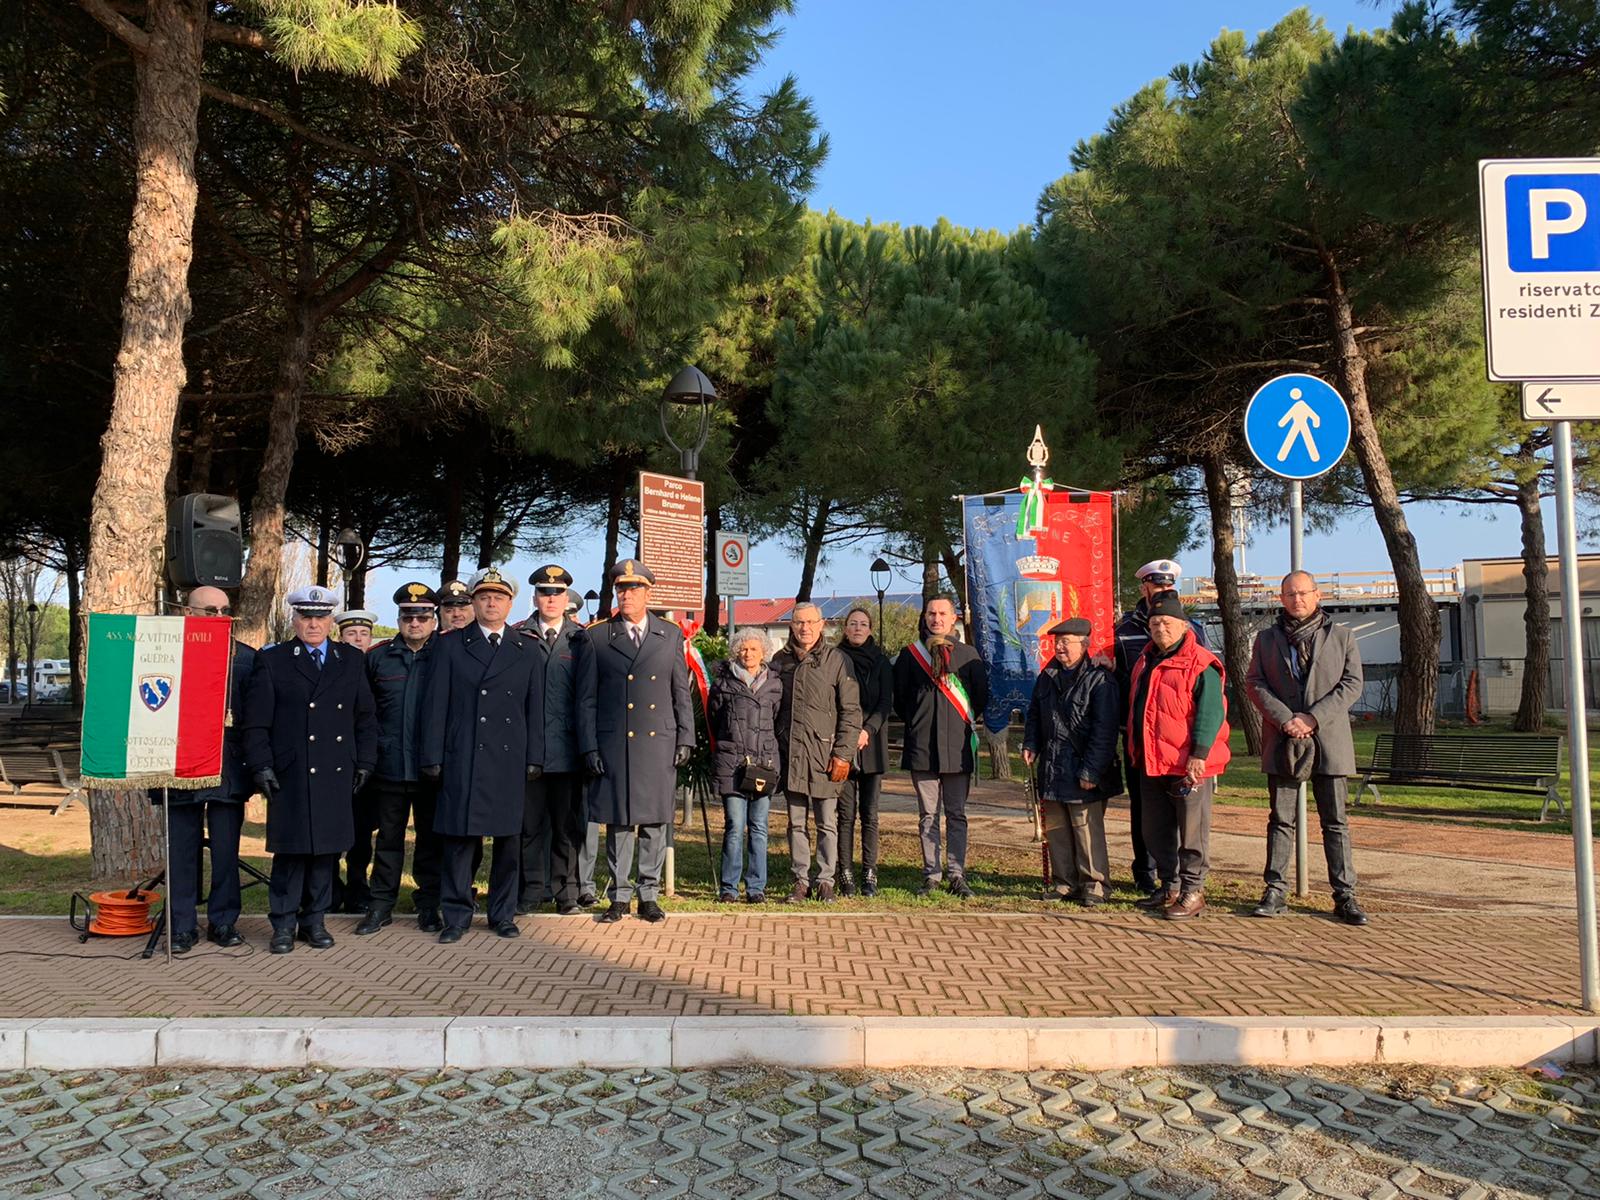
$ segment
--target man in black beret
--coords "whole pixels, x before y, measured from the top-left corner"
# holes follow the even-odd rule
[[[1123,790],[1116,750],[1121,695],[1111,670],[1087,658],[1091,624],[1086,618],[1076,617],[1062,621],[1047,631],[1053,639],[1053,655],[1036,680],[1026,717],[1022,754],[1026,765],[1037,768],[1036,783],[1050,855],[1053,881],[1058,897],[1092,907],[1109,898],[1110,884],[1104,819],[1105,801]]]

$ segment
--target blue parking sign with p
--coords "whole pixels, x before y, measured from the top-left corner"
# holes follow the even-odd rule
[[[1600,270],[1600,174],[1513,174],[1504,181],[1508,265],[1514,273],[1586,272]]]

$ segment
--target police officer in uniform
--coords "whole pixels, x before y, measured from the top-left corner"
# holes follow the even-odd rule
[[[576,691],[580,656],[589,650],[587,632],[567,615],[572,577],[560,564],[547,564],[530,575],[537,610],[517,628],[534,648],[535,685],[541,696],[544,754],[542,776],[528,782],[523,826],[520,912],[532,912],[547,896],[554,897],[561,915],[580,912],[579,857],[587,827],[577,742]]]
[[[366,652],[371,649],[373,642],[373,628],[378,619],[377,614],[369,610],[346,610],[335,615],[334,624],[338,634],[340,644]]]
[[[353,845],[344,857],[343,877],[336,871],[334,882],[334,911],[363,914],[371,904],[368,874],[373,858],[373,844],[377,823],[376,800],[370,789],[362,789],[353,797],[353,816],[356,834]],[[346,610],[335,614],[333,620],[340,645],[366,653],[373,645],[372,630],[378,619],[377,614],[368,610]]]
[[[404,865],[406,828],[415,813],[416,839],[413,866],[418,929],[436,933],[443,927],[439,914],[440,847],[434,828],[437,784],[421,779],[419,759],[425,702],[437,642],[435,593],[425,584],[415,581],[404,584],[394,593],[398,614],[398,636],[375,646],[367,655],[368,678],[374,694],[379,731],[376,776],[366,791],[376,808],[377,838],[371,881],[371,900],[365,916],[355,929],[356,935],[372,934],[391,923]]]
[[[466,627],[475,621],[471,593],[467,586],[458,580],[451,580],[442,584],[436,592],[440,633],[445,633]]]
[[[628,913],[633,890],[628,883],[637,842],[639,917],[655,923],[666,918],[656,899],[664,864],[678,768],[687,763],[696,740],[683,633],[675,624],[647,612],[654,572],[632,558],[614,567],[611,574],[617,597],[617,615],[588,629],[591,651],[583,657],[578,688],[578,741],[590,779],[587,792],[588,819],[607,825],[607,860],[611,875],[608,893],[610,904],[601,920],[614,923]]]
[[[329,589],[311,585],[289,595],[294,638],[259,652],[246,696],[243,731],[246,765],[267,801],[267,849],[273,856],[269,887],[273,953],[292,952],[297,923],[300,938],[319,950],[334,945],[323,920],[332,903],[332,884],[339,856],[355,841],[351,799],[370,777],[376,761],[378,727],[362,654],[327,640],[337,596]]]
[[[515,919],[521,872],[521,844],[526,781],[540,777],[543,760],[543,723],[540,693],[535,685],[534,660],[539,650],[506,624],[517,589],[513,579],[492,566],[476,573],[469,586],[476,622],[440,639],[428,692],[421,761],[422,776],[442,781],[434,822],[442,844],[441,906],[444,925],[438,941],[452,944],[463,937],[472,919],[473,848],[486,836],[493,837],[487,919],[499,937],[519,937]]]
[[[235,926],[241,910],[239,847],[245,804],[254,790],[245,764],[239,725],[256,653],[255,649],[234,639],[230,675],[229,711],[234,722],[224,730],[220,784],[200,790],[163,789],[169,808],[171,868],[168,883],[172,905],[172,953],[185,954],[198,942],[197,912],[203,843],[209,832],[211,883],[207,904],[207,940],[222,947],[236,947],[245,941]],[[232,616],[231,603],[225,591],[204,585],[189,593],[186,608],[191,615]]]

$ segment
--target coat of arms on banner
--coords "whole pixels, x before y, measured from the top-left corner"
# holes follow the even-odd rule
[[[145,675],[140,677],[138,690],[141,701],[150,712],[159,711],[171,697],[173,680],[170,676],[160,675]]]

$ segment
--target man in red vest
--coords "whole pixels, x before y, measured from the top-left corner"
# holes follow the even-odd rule
[[[1174,920],[1193,918],[1205,910],[1203,888],[1208,866],[1209,823],[1215,782],[1230,759],[1222,662],[1197,641],[1177,592],[1168,590],[1152,596],[1149,606],[1150,643],[1133,666],[1126,741],[1140,778],[1140,800],[1145,837],[1154,856],[1161,887],[1140,905]]]

